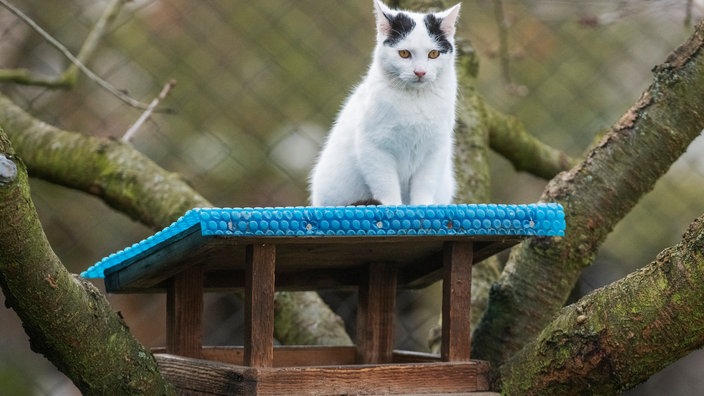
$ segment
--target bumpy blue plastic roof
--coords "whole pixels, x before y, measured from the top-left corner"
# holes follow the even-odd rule
[[[202,236],[249,237],[296,237],[430,235],[468,235],[472,236],[493,235],[563,236],[565,228],[564,211],[558,203],[521,205],[477,204],[451,205],[407,206],[300,207],[248,208],[208,208],[192,209],[171,225],[142,241],[108,256],[85,271],[80,275],[86,278],[104,278],[105,271],[148,251],[154,251],[199,229]]]

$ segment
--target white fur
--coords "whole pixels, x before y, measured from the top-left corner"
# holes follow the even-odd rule
[[[456,189],[453,167],[453,133],[457,85],[455,68],[454,27],[460,4],[435,15],[443,19],[441,27],[454,49],[432,60],[427,56],[431,50],[440,49],[428,33],[423,20],[424,14],[402,11],[415,21],[415,28],[393,47],[383,44],[391,27],[383,14],[394,15],[398,12],[391,10],[378,0],[374,0],[377,25],[377,43],[367,75],[347,100],[339,114],[311,175],[311,203],[315,206],[348,205],[358,201],[374,199],[385,205],[451,204]],[[410,51],[412,56],[404,60],[398,53],[403,49]],[[420,79],[417,74],[424,74]]]

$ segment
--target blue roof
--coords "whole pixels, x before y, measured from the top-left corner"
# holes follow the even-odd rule
[[[212,236],[257,238],[263,237],[390,236],[422,236],[445,235],[480,236],[563,236],[565,228],[564,212],[561,205],[552,203],[523,205],[477,204],[413,206],[358,206],[336,207],[280,207],[258,208],[198,208],[190,210],[174,223],[142,241],[108,256],[86,270],[80,275],[86,278],[103,278],[106,270],[124,267],[125,262],[155,251],[199,230],[202,237]]]

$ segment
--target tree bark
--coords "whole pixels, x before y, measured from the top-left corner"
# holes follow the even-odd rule
[[[17,312],[30,339],[31,349],[42,354],[71,379],[84,394],[106,395],[119,394],[145,394],[150,395],[173,394],[173,390],[159,373],[153,356],[133,338],[126,325],[96,288],[87,282],[68,273],[54,253],[45,236],[30,197],[27,175],[24,165],[14,154],[7,136],[0,129],[0,247],[0,283],[8,305]]]
[[[583,268],[592,263],[599,247],[616,223],[626,215],[643,195],[652,189],[656,182],[704,128],[704,50],[704,21],[698,25],[690,40],[670,55],[664,64],[655,68],[654,81],[633,106],[611,129],[580,165],[553,178],[540,200],[560,203],[564,206],[568,227],[564,238],[533,238],[514,249],[497,285],[492,288],[488,311],[474,335],[473,352],[475,357],[491,361],[496,367],[519,350],[541,330],[564,303]]]
[[[510,395],[580,395],[617,394],[644,381],[651,375],[692,351],[704,345],[704,245],[704,215],[692,222],[680,243],[661,252],[655,261],[626,277],[584,297],[576,303],[562,309],[558,316],[528,345],[501,367],[503,393]]]
[[[354,345],[345,331],[345,325],[341,318],[328,309],[321,311],[321,307],[328,307],[316,292],[277,292],[276,296],[275,315],[275,332],[277,339],[289,341],[288,344],[307,345]],[[296,307],[295,311],[289,307]]]

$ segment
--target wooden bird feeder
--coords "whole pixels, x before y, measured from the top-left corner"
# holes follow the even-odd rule
[[[103,259],[81,275],[88,278],[104,277],[108,293],[138,293],[167,292],[166,347],[153,350],[162,372],[182,393],[210,395],[417,394],[469,393],[489,390],[489,363],[470,359],[470,302],[472,265],[530,236],[562,236],[565,228],[563,208],[555,204],[524,205],[369,206],[353,207],[217,208],[193,209],[172,225],[137,244]],[[313,290],[357,287],[359,295],[355,346],[274,346],[274,290]],[[442,347],[439,355],[393,349],[396,289],[425,287],[442,279]],[[245,319],[244,346],[210,347],[202,345],[203,296],[205,292],[244,289]]]

